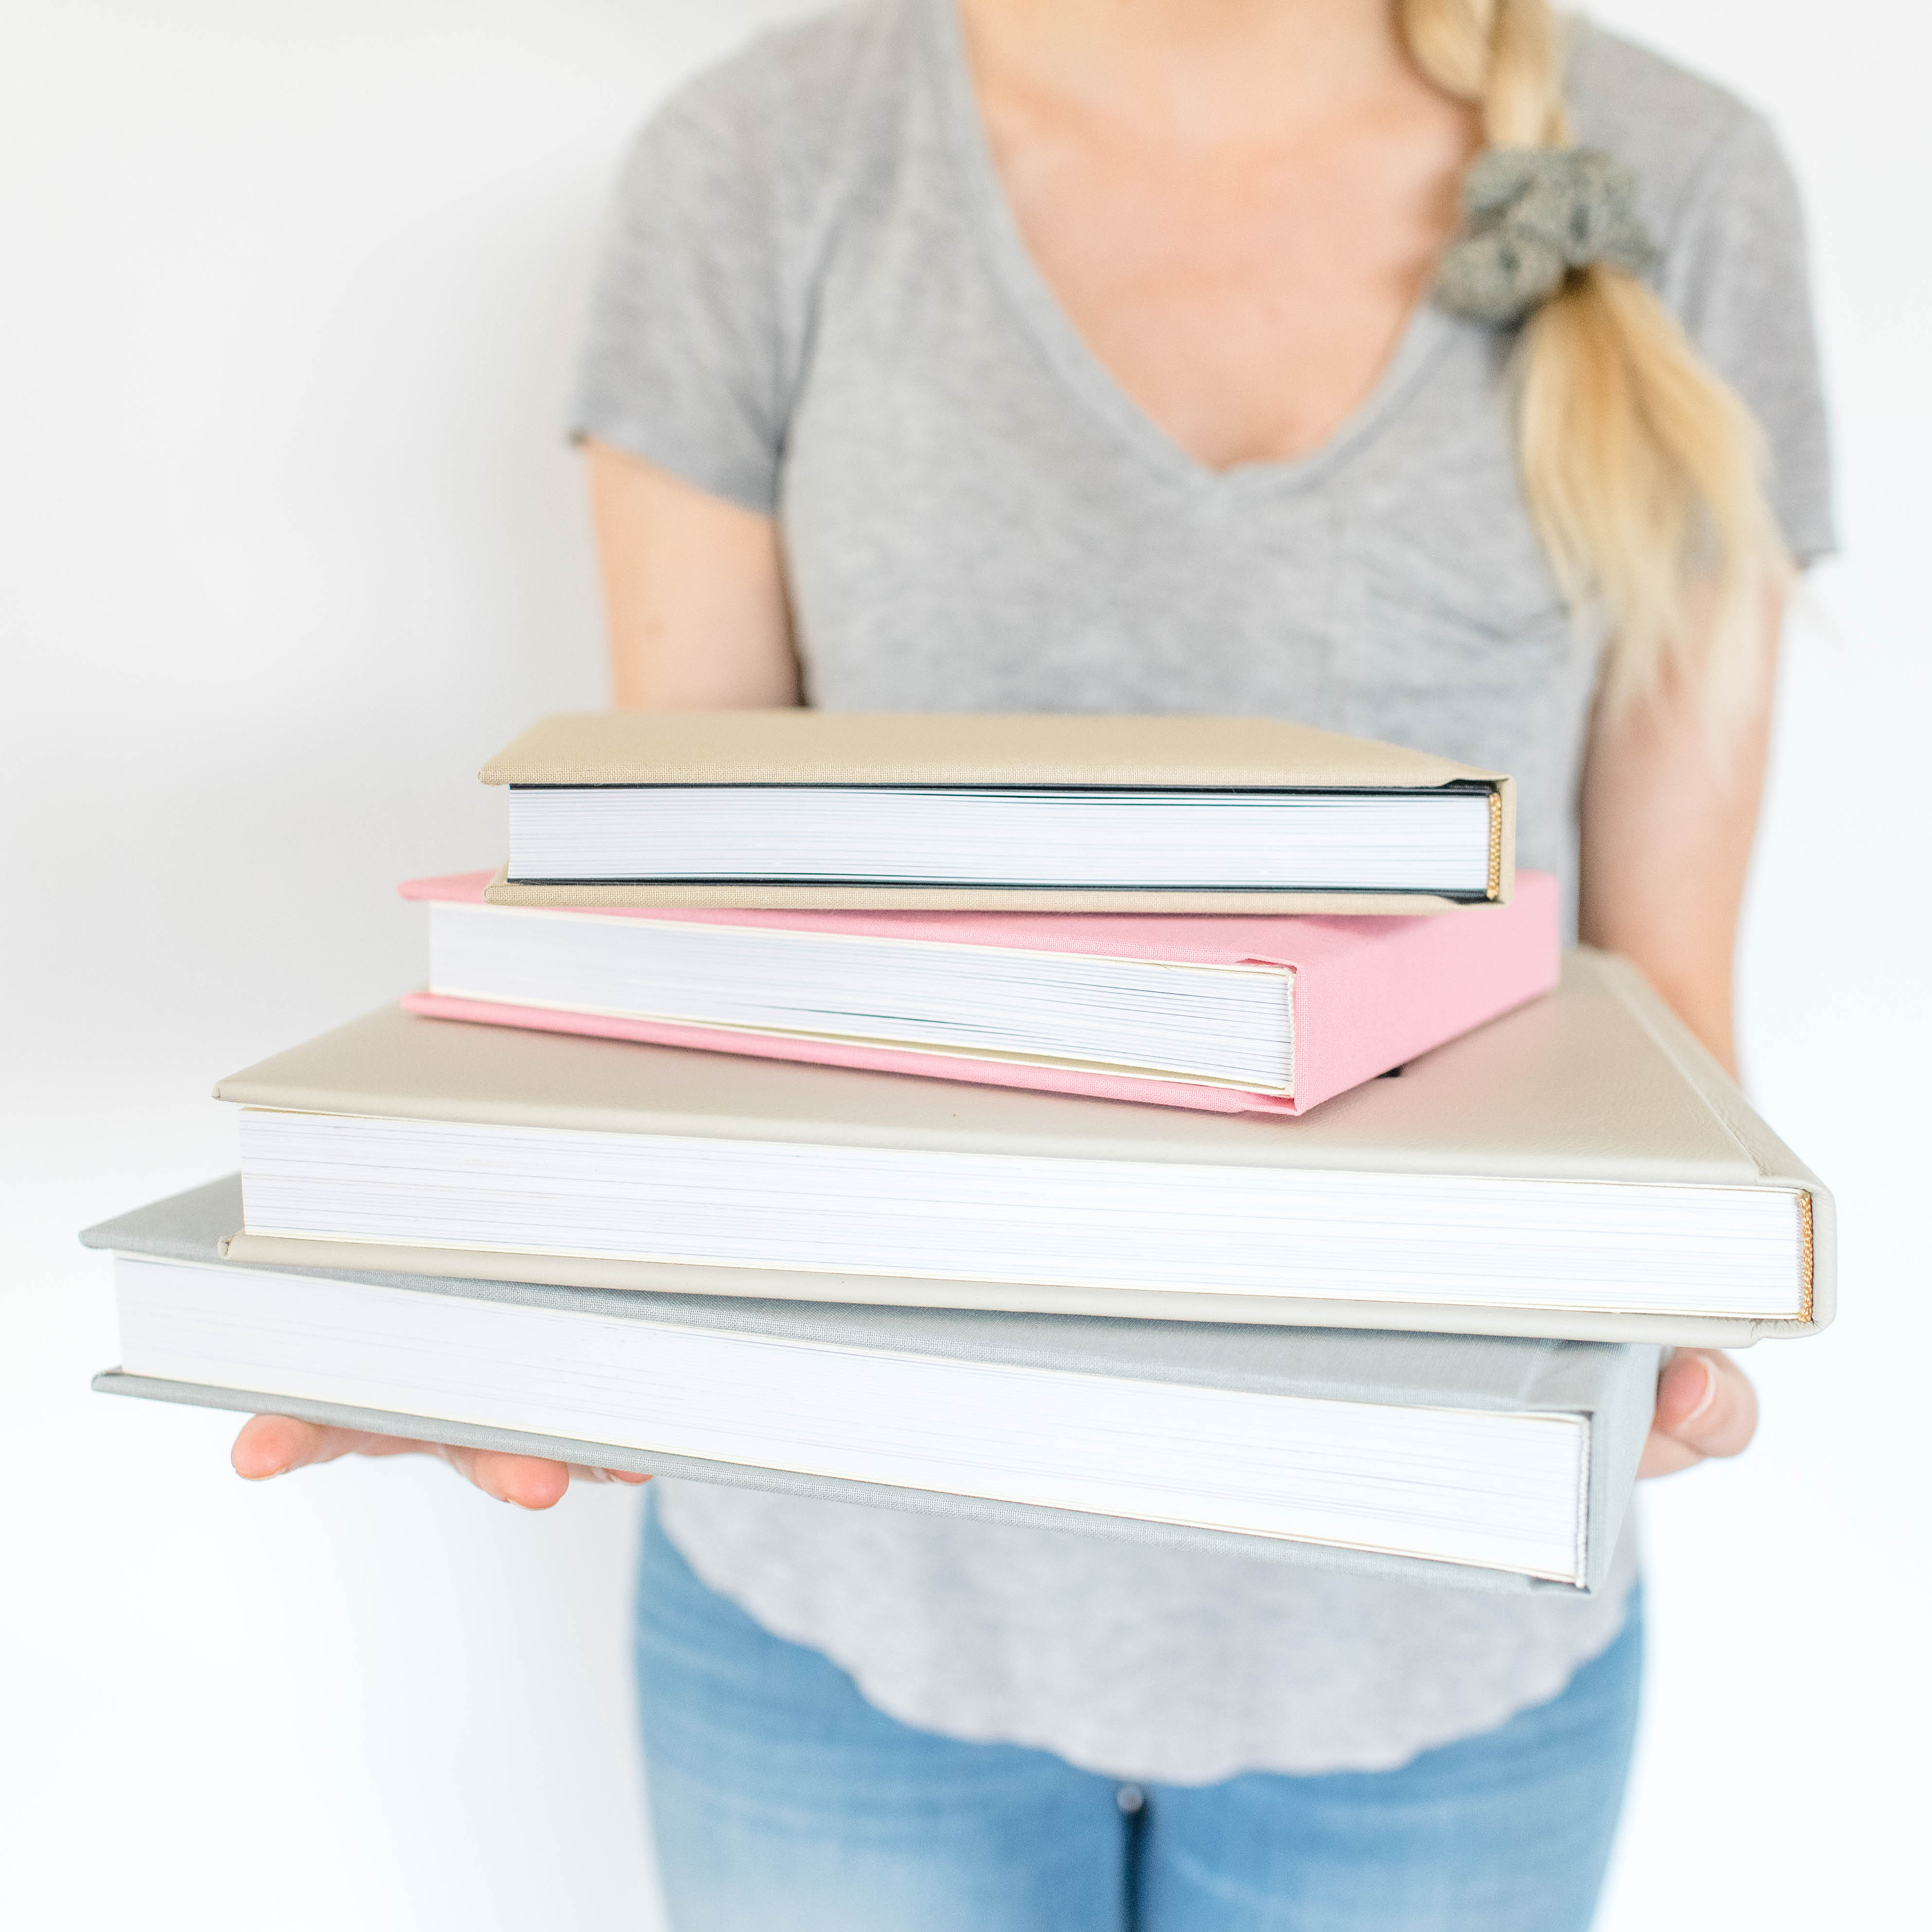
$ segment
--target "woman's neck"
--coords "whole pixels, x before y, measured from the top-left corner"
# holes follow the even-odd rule
[[[1392,0],[957,0],[976,69],[998,68],[1011,86],[1060,100],[1078,112],[1138,124],[1165,137],[1214,146],[1278,136],[1285,124],[1355,114],[1390,93],[1421,85],[1396,28]]]
[[[1182,448],[1210,469],[1301,456],[1330,436],[1372,392],[1424,290],[1455,217],[1456,180],[1480,136],[1472,112],[1432,88],[1406,57],[1390,0],[944,0],[960,6],[973,82],[995,170],[1032,260],[1075,329],[1121,388]]]

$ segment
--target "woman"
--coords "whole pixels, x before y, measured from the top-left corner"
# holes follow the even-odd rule
[[[1730,1060],[1731,946],[1756,812],[1782,586],[1831,542],[1822,433],[1793,192],[1766,126],[1721,92],[1531,0],[868,0],[760,44],[683,92],[646,128],[623,178],[596,298],[580,393],[622,705],[1270,713],[1430,748],[1517,776],[1522,859],[1569,879],[1583,937],[1634,958],[1719,1058]],[[646,1528],[639,1644],[653,1811],[674,1926],[970,1931],[1583,1927],[1592,1913],[1628,1758],[1640,1634],[1634,1547],[1596,1599],[1491,1598],[758,1494],[666,1484]],[[1750,1387],[1723,1356],[1684,1352],[1664,1376],[1647,1474],[1741,1450],[1755,1421]],[[258,1418],[236,1444],[242,1474],[406,1447]],[[444,1450],[481,1487],[530,1508],[554,1502],[570,1472],[525,1459]]]

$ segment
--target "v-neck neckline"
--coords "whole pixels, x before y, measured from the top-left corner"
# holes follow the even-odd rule
[[[918,0],[928,68],[936,84],[947,151],[956,170],[969,218],[995,279],[1063,382],[1149,466],[1199,496],[1283,490],[1312,485],[1346,458],[1389,415],[1453,332],[1454,323],[1425,296],[1413,308],[1368,394],[1319,445],[1295,458],[1248,460],[1217,470],[1190,452],[1136,400],[1081,334],[1030,252],[1000,176],[974,82],[957,0]]]

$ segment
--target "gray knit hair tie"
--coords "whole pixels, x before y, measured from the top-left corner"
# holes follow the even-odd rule
[[[1462,188],[1464,232],[1443,251],[1434,290],[1439,305],[1460,316],[1497,326],[1518,322],[1560,287],[1568,271],[1600,262],[1634,272],[1645,268],[1657,252],[1637,209],[1638,179],[1634,171],[1602,150],[1509,146],[1484,150],[1465,171]]]

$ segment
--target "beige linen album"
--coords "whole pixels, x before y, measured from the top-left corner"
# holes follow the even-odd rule
[[[509,788],[511,860],[486,896],[499,904],[1220,912],[1411,913],[1509,899],[1514,878],[1515,799],[1510,778],[1432,755],[1269,718],[1244,717],[858,714],[796,710],[568,714],[544,718],[482,768],[483,782]]]
[[[1207,1114],[429,1019],[390,1006],[221,1082],[218,1097],[240,1103],[245,1222],[224,1251],[233,1261],[819,1300],[1732,1346],[1822,1327],[1833,1312],[1831,1197],[1630,965],[1587,950],[1571,956],[1559,990],[1297,1118]]]

